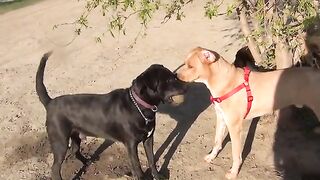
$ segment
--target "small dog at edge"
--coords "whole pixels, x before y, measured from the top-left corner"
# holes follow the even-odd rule
[[[147,178],[142,171],[138,157],[137,146],[141,141],[143,143],[149,166],[151,170],[153,178],[158,180],[160,177],[155,165],[153,149],[153,136],[155,128],[157,106],[161,103],[166,102],[170,103],[173,102],[172,96],[184,94],[186,90],[186,84],[176,78],[176,75],[162,65],[152,65],[141,74],[134,80],[130,88],[114,90],[106,94],[86,94],[64,95],[52,99],[48,94],[45,86],[43,82],[44,71],[47,60],[52,52],[47,52],[42,58],[36,76],[36,91],[42,104],[43,104],[46,110],[46,126],[49,139],[54,158],[51,175],[53,180],[61,180],[61,166],[65,158],[70,138],[72,152],[82,163],[86,164],[89,161],[81,154],[80,149],[81,138],[79,136],[80,133],[90,136],[99,137],[122,142],[127,149],[132,169],[132,173],[134,177],[140,180]]]

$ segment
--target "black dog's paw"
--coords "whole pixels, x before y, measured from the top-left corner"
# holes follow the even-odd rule
[[[161,176],[158,174],[154,175],[153,174],[153,179],[157,180],[161,180]]]
[[[92,160],[88,159],[85,159],[80,161],[82,162],[84,166],[89,166],[94,163]]]
[[[168,169],[167,168],[163,169],[162,167],[159,171],[159,176],[160,180],[168,180],[170,176],[170,173]]]
[[[168,180],[169,178],[164,175],[160,174],[156,174],[158,175],[153,175],[153,178],[156,180]]]
[[[123,176],[129,180],[151,180],[156,179],[151,176],[147,174],[144,174],[140,176],[135,176],[131,173],[133,172],[128,172]]]
[[[151,172],[153,171],[149,168],[148,168],[145,173],[144,176],[147,177],[146,179],[150,180],[148,179],[155,180],[153,179],[158,180],[164,180],[169,179],[167,175],[166,175],[161,172],[155,171]]]

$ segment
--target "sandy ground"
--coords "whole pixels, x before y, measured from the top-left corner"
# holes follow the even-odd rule
[[[45,77],[45,83],[52,98],[63,94],[82,93],[105,93],[117,88],[129,87],[133,79],[149,66],[154,63],[162,64],[173,70],[182,62],[189,50],[196,46],[203,46],[220,52],[225,58],[233,60],[237,50],[241,47],[242,43],[237,37],[239,30],[238,21],[221,16],[210,21],[203,16],[203,4],[196,2],[187,7],[186,14],[188,18],[182,22],[171,22],[161,25],[161,15],[157,16],[150,24],[146,37],[141,39],[132,47],[130,47],[140,27],[131,20],[126,35],[114,39],[107,35],[101,44],[95,42],[94,37],[103,32],[104,22],[101,17],[93,15],[90,19],[95,28],[90,28],[68,46],[65,45],[73,39],[73,26],[64,26],[52,31],[53,25],[72,21],[81,14],[83,4],[75,0],[47,0],[0,16],[0,134],[0,155],[0,179],[49,179],[52,156],[45,129],[45,111],[35,92],[35,73],[42,54],[54,48],[54,53],[48,62]],[[208,91],[201,85],[192,85],[184,103],[176,107],[165,105],[161,107],[157,117],[158,122],[155,134],[155,150],[158,166],[162,173],[171,179],[224,179],[224,173],[231,167],[231,142],[226,140],[223,150],[210,165],[202,159],[211,149],[214,139],[215,115],[212,107],[208,101]],[[320,136],[313,133],[312,129],[317,124],[308,120],[302,121],[298,114],[290,112],[278,115],[290,121],[275,121],[273,116],[267,116],[259,121],[255,120],[246,122],[243,134],[245,146],[243,156],[244,162],[239,175],[239,179],[296,179],[300,172],[320,172]],[[125,179],[129,171],[129,164],[124,146],[115,142],[100,155],[100,159],[86,169],[86,173],[80,177],[84,179]],[[83,165],[72,157],[64,163],[62,173],[65,179],[72,179]],[[89,138],[87,142],[82,144],[83,152],[89,156],[103,143],[103,139]],[[141,145],[138,151],[144,171],[147,169],[147,162]],[[288,175],[290,169],[293,175]],[[279,167],[284,166],[285,171]]]

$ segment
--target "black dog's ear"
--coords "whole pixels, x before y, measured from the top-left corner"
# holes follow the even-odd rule
[[[152,75],[143,74],[143,75],[142,79],[146,87],[150,89],[154,92],[156,92],[158,88],[159,80],[157,78],[155,79],[151,77]]]
[[[143,94],[147,92],[145,91],[149,91],[148,94],[153,94],[157,91],[159,82],[157,78],[156,80],[152,78],[152,75],[144,72],[145,73],[140,74],[135,80],[133,80],[132,84],[135,88],[139,94]]]
[[[145,91],[146,87],[144,82],[142,81],[141,76],[141,75],[139,76],[135,79],[132,81],[132,85],[134,89],[137,93],[141,94]]]

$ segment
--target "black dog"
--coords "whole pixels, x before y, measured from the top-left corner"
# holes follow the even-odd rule
[[[153,135],[155,127],[155,114],[157,110],[157,106],[162,102],[172,102],[172,96],[183,94],[186,89],[186,85],[181,81],[176,78],[175,74],[161,65],[152,65],[132,82],[131,88],[121,89],[114,90],[107,94],[87,94],[67,95],[61,96],[51,99],[48,94],[46,88],[43,83],[43,78],[46,62],[51,53],[50,51],[42,57],[36,76],[36,90],[40,100],[46,109],[47,113],[46,127],[54,158],[52,169],[52,178],[55,180],[61,180],[61,166],[67,152],[69,140],[71,138],[71,145],[77,159],[87,164],[87,159],[79,152],[81,140],[78,133],[81,133],[91,136],[100,137],[122,142],[127,148],[132,168],[132,174],[139,179],[144,179],[144,175],[141,168],[137,152],[137,147],[138,143],[143,142],[150,168],[155,179],[159,179],[158,171],[155,166],[153,147]]]

